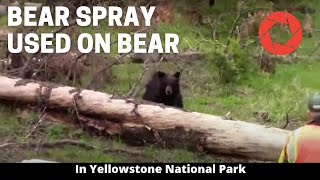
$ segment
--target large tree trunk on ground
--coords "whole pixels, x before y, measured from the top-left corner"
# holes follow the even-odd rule
[[[48,109],[60,112],[69,110],[74,108],[77,113],[77,121],[87,127],[91,127],[106,135],[119,135],[127,142],[160,144],[169,147],[175,147],[179,148],[184,147],[196,151],[203,151],[213,154],[227,155],[254,160],[269,161],[276,161],[289,131],[264,126],[241,121],[231,120],[225,120],[217,116],[193,112],[189,112],[169,107],[126,99],[117,98],[112,95],[89,90],[80,90],[73,87],[55,85],[47,83],[0,76],[0,99],[7,101],[17,101],[24,104],[36,104],[44,106]]]

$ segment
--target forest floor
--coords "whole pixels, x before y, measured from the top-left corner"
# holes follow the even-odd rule
[[[166,62],[161,63],[159,68],[168,71],[176,71],[182,68],[182,92],[184,99],[184,105],[187,110],[223,116],[229,112],[230,117],[244,121],[282,128],[286,122],[286,112],[291,120],[286,129],[292,130],[306,123],[306,111],[308,94],[320,89],[319,74],[320,65],[319,50],[314,51],[320,39],[320,35],[315,32],[312,38],[304,37],[299,47],[296,51],[299,57],[295,59],[295,64],[277,64],[275,74],[258,72],[236,84],[230,85],[217,84],[216,69],[207,58],[193,64]],[[181,149],[162,149],[150,145],[143,147],[133,147],[127,144],[123,143],[121,139],[108,139],[101,137],[91,136],[84,132],[57,123],[47,122],[38,129],[33,137],[27,137],[30,132],[39,119],[36,113],[22,113],[5,106],[0,106],[0,162],[16,162],[26,159],[34,158],[52,160],[62,162],[218,162],[219,157],[194,153]],[[172,24],[163,24],[158,27],[157,31],[161,33],[168,32],[177,33],[180,37],[180,49],[196,49],[203,52],[210,50],[217,41],[225,44],[228,30],[237,14],[233,14],[225,18],[219,27],[221,34],[216,41],[212,37],[212,28],[196,26],[182,20]],[[112,85],[106,85],[102,91],[110,93],[115,91],[116,93],[125,94],[129,92],[133,84],[144,70],[142,64],[122,64],[111,67],[117,81]],[[75,145],[68,144],[51,147],[45,147],[44,143],[48,143],[70,139],[95,146],[94,148],[82,147]],[[320,12],[316,11],[313,15],[315,29],[319,28]],[[0,17],[0,31],[6,31],[7,17]],[[91,27],[78,28],[78,31],[93,33],[97,31]],[[216,9],[223,12],[227,5],[218,3]],[[319,1],[307,1],[314,7],[319,7]],[[262,48],[259,43],[255,43],[250,49]],[[109,30],[101,28],[99,32],[104,33]],[[47,31],[46,26],[40,30]],[[144,79],[139,85],[143,87]],[[200,44],[204,39],[207,43]],[[137,97],[141,97],[142,90]],[[303,20],[298,16],[298,20]]]

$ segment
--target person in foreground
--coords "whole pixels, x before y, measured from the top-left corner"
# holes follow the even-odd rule
[[[289,135],[287,140],[282,150],[279,158],[278,163],[320,163],[320,93],[316,93],[311,96],[309,100],[308,105],[307,117],[309,122],[305,125],[295,130]]]

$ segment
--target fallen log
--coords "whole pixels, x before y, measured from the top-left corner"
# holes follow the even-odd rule
[[[151,103],[116,97],[112,95],[100,92],[89,90],[83,90],[67,86],[61,86],[51,83],[0,76],[0,100],[45,106],[48,109],[52,109],[67,110],[74,109],[77,115],[78,121],[87,126],[93,127],[106,135],[111,135],[119,136],[127,142],[133,142],[137,144],[151,143],[176,148],[186,148],[195,151],[200,151],[212,154],[223,155],[261,161],[276,161],[289,131],[236,120],[226,120],[218,116],[211,115],[195,112],[188,112],[183,110]]]

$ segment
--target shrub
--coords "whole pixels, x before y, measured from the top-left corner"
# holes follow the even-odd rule
[[[209,63],[211,63],[217,68],[218,74],[219,79],[221,83],[226,84],[231,83],[235,83],[248,77],[249,73],[256,71],[256,64],[254,64],[251,56],[248,50],[241,47],[238,39],[231,39],[231,40],[227,53],[225,47],[220,46],[215,49],[209,53],[208,52],[208,57]]]

